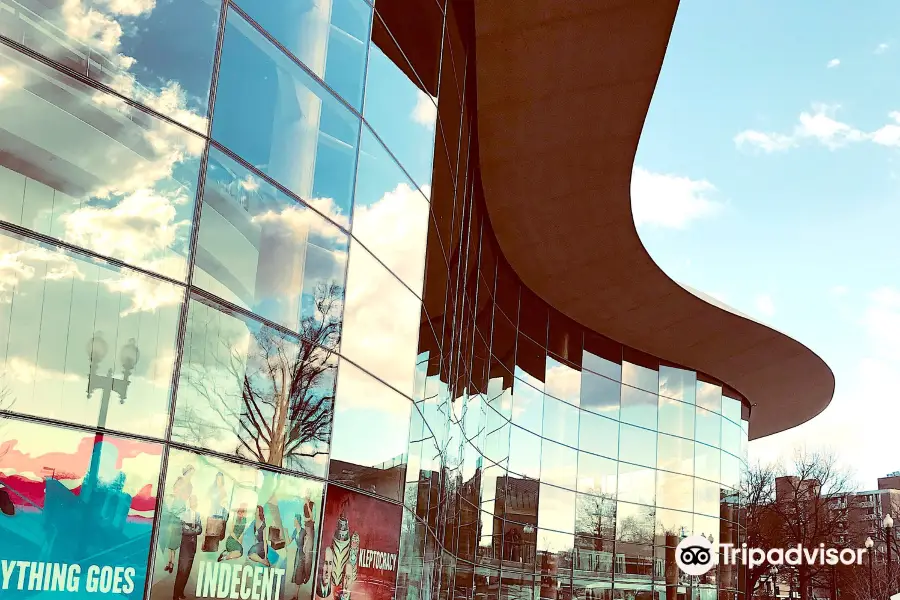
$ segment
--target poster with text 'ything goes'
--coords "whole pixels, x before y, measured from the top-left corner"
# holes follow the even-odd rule
[[[137,599],[143,598],[154,516],[157,508],[157,487],[162,450],[160,445],[0,417],[0,598],[12,600],[52,596],[74,600],[102,597]]]

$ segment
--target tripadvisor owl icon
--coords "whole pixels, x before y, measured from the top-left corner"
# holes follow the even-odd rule
[[[681,571],[690,576],[700,576],[711,570],[718,563],[718,554],[713,544],[706,537],[695,535],[682,539],[675,550],[675,560]]]

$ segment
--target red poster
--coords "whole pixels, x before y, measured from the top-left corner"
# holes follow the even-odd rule
[[[329,484],[327,491],[315,589],[315,598],[330,600],[392,600],[395,590],[402,511],[401,507]]]

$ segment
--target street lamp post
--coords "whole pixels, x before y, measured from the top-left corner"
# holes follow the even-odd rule
[[[887,576],[886,578],[887,586],[886,594],[889,599],[891,593],[890,587],[893,585],[893,579],[891,569],[891,552],[893,529],[893,519],[889,513],[885,515],[882,523],[885,531],[887,567]]]
[[[97,366],[105,357],[108,351],[108,345],[103,336],[102,332],[97,331],[88,343],[86,348],[90,361],[86,398],[90,399],[94,391],[100,389],[102,393],[100,410],[97,425],[100,430],[106,429],[108,410],[112,392],[116,392],[120,398],[120,403],[124,404],[130,382],[130,376],[140,357],[140,353],[136,345],[136,341],[133,337],[121,348],[119,357],[123,371],[123,379],[113,378],[113,368],[109,369],[106,375],[100,375],[97,371]],[[100,454],[99,450],[96,446],[103,438],[102,431],[95,435],[95,446],[92,450],[90,469],[91,480],[87,493],[91,494],[97,482]]]
[[[870,600],[874,599],[873,572],[873,551],[874,543],[871,537],[867,537],[865,541],[865,546],[867,550],[868,555],[869,569],[869,596]]]

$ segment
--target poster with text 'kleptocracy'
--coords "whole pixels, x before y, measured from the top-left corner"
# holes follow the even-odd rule
[[[322,528],[322,538],[315,590],[315,600],[391,600],[394,596],[402,514],[400,506],[329,484]]]
[[[51,597],[79,600],[102,597],[140,600],[144,593],[148,556],[157,501],[156,495],[162,447],[155,444],[0,417],[0,598],[12,600]]]

